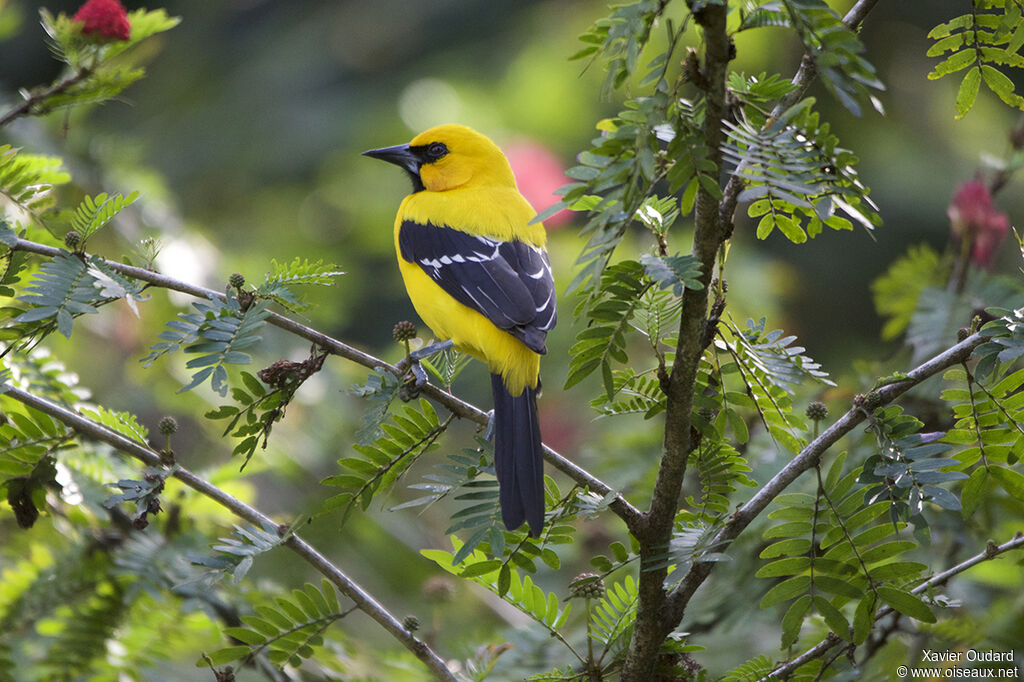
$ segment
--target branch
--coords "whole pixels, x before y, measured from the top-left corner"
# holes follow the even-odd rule
[[[800,65],[791,82],[797,88],[780,99],[773,109],[765,125],[769,126],[778,116],[803,99],[812,81],[817,76],[817,68],[812,54],[808,52],[803,55]],[[724,225],[731,224],[736,208],[738,197],[743,188],[744,182],[738,168],[727,183],[719,209],[719,217]],[[879,0],[858,0],[842,19],[843,23],[852,30],[856,30]]]
[[[22,104],[13,108],[0,118],[0,127],[4,127],[18,118],[32,113],[32,109],[48,98],[62,93],[86,79],[92,72],[87,69],[83,69],[77,73],[42,90],[28,94]]]
[[[868,414],[864,407],[854,406],[811,442],[731,516],[729,521],[709,544],[723,550],[791,483],[803,473],[814,466],[828,449],[867,418]],[[907,391],[927,379],[965,361],[984,338],[976,333],[908,372],[905,379],[882,387],[875,391],[881,405],[888,404]],[[673,627],[679,622],[690,599],[712,570],[713,562],[696,563],[669,595],[664,618]]]
[[[920,594],[931,588],[945,583],[951,578],[982,562],[990,560],[1006,552],[1024,547],[1024,533],[1019,531],[1012,539],[1000,545],[991,542],[984,551],[947,570],[941,572],[911,590],[911,593]],[[785,678],[803,664],[822,656],[831,648],[843,640],[830,632],[827,637],[810,649],[776,668],[762,680]],[[875,612],[874,620],[877,621],[893,612],[892,607],[884,606]]]
[[[283,543],[333,583],[348,598],[420,659],[430,670],[436,679],[455,682],[455,678],[440,657],[423,641],[418,639],[410,632],[370,594],[299,536],[293,533]],[[55,418],[81,435],[107,444],[149,466],[162,468],[163,464],[160,454],[147,446],[129,439],[68,409],[9,384],[4,386],[3,394]],[[279,525],[268,516],[229,494],[187,469],[179,466],[172,475],[191,488],[213,500],[239,517],[259,527]]]
[[[371,369],[382,368],[401,379],[402,373],[393,365],[278,313],[272,313],[266,320],[271,324],[302,338],[333,354]],[[225,299],[224,293],[187,283],[154,271],[113,261],[104,260],[105,264],[120,274],[163,288],[206,299],[214,298]],[[601,496],[611,494],[614,489],[547,446],[543,446],[545,459],[553,466],[578,484]],[[458,417],[467,419],[482,425],[487,425],[489,417],[487,413],[448,392],[428,383],[421,392],[443,406]],[[635,533],[639,526],[640,512],[619,493],[608,507],[625,522],[630,531]],[[61,254],[61,249],[19,238],[12,248],[53,258]]]
[[[625,682],[652,679],[659,650],[668,632],[663,614],[666,595],[664,584],[668,567],[651,568],[646,564],[669,544],[690,453],[693,449],[692,417],[697,371],[703,353],[710,283],[719,250],[727,235],[719,216],[718,197],[699,185],[695,204],[694,231],[691,253],[701,264],[701,289],[684,289],[675,358],[665,386],[666,402],[662,455],[653,489],[649,511],[644,515],[640,533],[633,531],[640,544],[641,568],[638,578],[638,602],[634,628],[621,676]],[[726,115],[726,85],[730,48],[727,26],[728,3],[706,3],[696,10],[697,2],[686,1],[701,28],[704,42],[705,112],[703,135],[708,151],[708,160],[721,170],[724,137],[723,122]]]

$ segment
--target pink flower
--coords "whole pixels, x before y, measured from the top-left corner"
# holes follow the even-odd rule
[[[101,40],[120,41],[128,41],[130,36],[130,26],[125,8],[119,0],[89,0],[78,9],[72,19],[83,24],[82,31],[83,35],[90,36]]]
[[[537,212],[542,212],[560,199],[553,192],[570,181],[564,176],[565,168],[554,154],[543,145],[532,141],[520,140],[506,145],[505,152],[515,175],[519,190]],[[556,228],[570,221],[573,213],[563,209],[543,222],[547,228]]]
[[[971,259],[976,266],[990,268],[996,252],[1009,230],[1009,222],[1007,216],[995,208],[989,191],[985,184],[979,180],[972,180],[961,185],[957,190],[947,210],[953,236],[958,240],[968,239],[971,246]]]

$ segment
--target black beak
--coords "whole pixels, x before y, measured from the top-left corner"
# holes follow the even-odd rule
[[[416,151],[411,148],[408,143],[394,146],[370,150],[362,153],[362,155],[386,161],[399,166],[405,171],[412,182],[414,192],[422,191],[425,187],[420,176],[420,168],[422,161]]]
[[[413,151],[408,144],[403,144],[394,146],[370,150],[362,153],[362,155],[382,160],[399,166],[411,174],[418,176],[421,161]]]

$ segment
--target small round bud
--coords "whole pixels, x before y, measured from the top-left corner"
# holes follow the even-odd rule
[[[168,436],[176,432],[177,428],[177,422],[173,417],[167,416],[160,420],[158,427],[159,432],[164,435]]]
[[[410,632],[414,632],[419,629],[420,625],[419,619],[414,615],[407,615],[403,620],[402,624],[404,629]]]
[[[569,586],[571,597],[594,598],[599,598],[605,595],[605,590],[604,582],[598,574],[592,573],[581,573],[573,578],[570,582]]]
[[[882,404],[882,397],[876,390],[866,394],[864,403],[865,407],[872,410],[878,407]]]
[[[455,585],[451,580],[443,576],[435,576],[425,581],[422,588],[423,595],[426,600],[434,602],[446,602],[451,601],[455,594]]]
[[[968,327],[962,327],[957,330],[957,339],[959,343],[967,339],[971,334],[971,329]]]
[[[75,229],[65,233],[64,242],[67,247],[72,250],[77,249],[81,242],[81,235]]]
[[[237,273],[237,272],[230,275],[228,279],[228,282],[230,286],[237,289],[242,287],[245,283],[245,278],[241,273]]]
[[[1014,149],[1024,149],[1024,125],[1019,125],[1010,132],[1010,141]]]
[[[393,337],[396,341],[401,342],[410,340],[416,337],[417,331],[415,324],[409,321],[403,320],[394,325],[393,332]]]
[[[825,419],[828,415],[828,408],[822,401],[813,401],[806,407],[806,416],[813,421],[819,421]]]

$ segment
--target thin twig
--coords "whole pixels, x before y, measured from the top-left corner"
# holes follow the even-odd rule
[[[298,535],[292,533],[283,543],[333,583],[348,598],[421,660],[433,674],[436,679],[454,682],[455,678],[440,657],[425,643],[410,632],[368,592]],[[103,442],[149,466],[161,467],[163,463],[160,454],[145,445],[129,439],[66,408],[11,385],[5,385],[4,395],[49,415],[76,431],[82,436]],[[279,525],[268,516],[187,469],[179,465],[172,475],[186,485],[216,502],[244,520],[261,527]]]
[[[400,370],[395,366],[281,314],[271,313],[267,320],[270,324],[311,342],[330,353],[371,369],[381,368],[396,376],[401,376]],[[163,288],[206,299],[215,298],[223,300],[225,293],[188,283],[152,270],[104,259],[105,264],[118,273]],[[546,461],[578,484],[601,496],[611,494],[614,489],[549,447],[544,445],[544,454]],[[421,389],[424,395],[442,405],[458,417],[483,425],[488,423],[489,415],[475,406],[432,384],[428,384]],[[608,507],[623,520],[632,533],[639,527],[640,512],[618,493]],[[62,249],[19,238],[11,248],[53,258],[61,254]]]
[[[48,98],[62,93],[86,79],[92,72],[87,69],[83,69],[74,75],[56,83],[45,89],[29,94],[21,105],[13,108],[0,118],[0,127],[4,127],[18,118],[32,113],[33,108]]]

